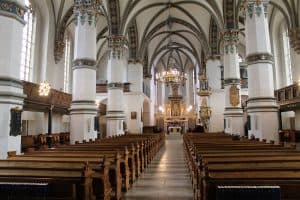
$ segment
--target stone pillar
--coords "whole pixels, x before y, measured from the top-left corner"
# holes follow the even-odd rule
[[[143,65],[138,61],[129,61],[128,66],[128,81],[130,84],[130,93],[125,93],[124,98],[125,96],[125,107],[126,115],[127,129],[129,133],[142,133],[143,124],[142,121],[142,114],[144,97],[143,94]]]
[[[130,84],[130,90],[133,92],[143,92],[143,65],[139,62],[133,62],[129,61],[128,66],[128,81]]]
[[[224,101],[220,101],[220,99],[225,99],[225,94],[223,90],[221,88],[221,70],[220,66],[221,66],[220,56],[213,56],[215,57],[210,57],[207,61],[206,65],[206,69],[208,80],[208,84],[211,89],[211,94],[209,98],[209,105],[211,105],[212,113],[210,120],[209,129],[212,132],[219,132],[224,130],[224,117],[225,103]]]
[[[243,136],[244,132],[243,111],[241,107],[240,81],[240,77],[238,57],[238,51],[237,47],[239,39],[238,36],[240,31],[232,29],[228,29],[224,31],[224,55],[223,59],[224,65],[224,70],[225,92],[225,110],[224,114],[225,124],[224,122],[225,128],[225,133],[232,134],[237,134]]]
[[[82,3],[80,2],[74,5],[75,23],[75,45],[73,67],[73,78],[72,101],[70,112],[71,118],[70,137],[72,145],[76,141],[80,142],[83,140],[96,139],[97,133],[94,129],[94,118],[97,114],[97,107],[95,102],[96,90],[96,16],[96,12],[93,8],[93,3]]]
[[[162,106],[165,107],[166,101],[166,84],[162,82],[161,85],[161,98]]]
[[[191,86],[193,85],[192,82],[192,78],[193,78],[190,70],[188,70],[187,74],[187,78],[185,84],[185,89],[186,93],[185,94],[185,98],[186,106],[189,107],[187,106],[192,105],[191,103],[192,93]]]
[[[290,54],[291,54],[292,72],[292,76],[293,82],[296,82],[300,80],[300,70],[299,66],[300,58],[300,28],[298,27],[296,27],[291,30],[289,30],[290,45],[291,49]]]
[[[150,98],[151,98],[151,77],[152,79],[151,75],[148,75],[144,77],[143,81],[145,89],[144,93]]]
[[[291,48],[291,55],[292,71],[292,80],[293,78],[292,82],[296,82],[300,81],[300,69],[299,65],[300,61],[300,53],[295,51],[295,49]],[[300,44],[300,39],[299,42]],[[299,33],[300,35],[300,32]]]
[[[20,70],[23,29],[25,24],[24,17],[25,8],[24,5],[24,0],[12,1],[3,0],[5,1],[0,1],[0,70],[0,125],[1,129],[0,136],[0,158],[2,159],[6,158],[8,151],[15,151],[19,154],[21,150],[21,136],[19,135],[15,136],[11,135],[10,123],[11,117],[11,109],[22,109],[24,97],[23,92],[23,86],[20,80]]]
[[[274,95],[274,90],[273,71],[272,67],[273,61],[273,55],[271,54],[271,50],[267,12],[268,1],[264,0],[260,1],[252,0],[247,0],[247,8],[245,29],[246,41],[246,60],[248,64],[248,84],[249,98],[247,106],[247,111],[250,116],[251,128],[249,131],[249,136],[253,135],[258,138],[277,141],[279,140],[278,133],[278,107]]]
[[[124,102],[123,85],[125,81],[124,76],[126,69],[126,62],[124,58],[125,42],[125,38],[121,35],[113,35],[109,37],[109,57],[107,73],[108,83],[108,87],[107,116],[106,114],[107,120],[107,136],[112,136],[117,135],[124,134],[124,127],[123,126],[125,121]]]

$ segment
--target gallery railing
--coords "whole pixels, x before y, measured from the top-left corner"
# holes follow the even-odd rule
[[[64,92],[53,89],[51,89],[49,96],[40,96],[39,93],[39,84],[34,83],[25,81],[23,81],[23,92],[26,96],[25,100],[24,101],[24,107],[23,105],[24,110],[39,111],[43,112],[49,109],[50,106],[54,106],[54,111],[58,112],[67,113],[68,113],[68,109],[70,108],[72,100],[72,95]]]
[[[280,107],[280,109],[285,111],[299,109],[300,107],[300,85],[297,83],[285,87],[277,90],[275,90],[275,97],[277,100],[277,102]]]

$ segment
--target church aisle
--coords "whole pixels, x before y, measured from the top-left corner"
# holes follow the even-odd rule
[[[185,163],[183,149],[183,143],[182,136],[178,134],[173,134],[166,137],[166,142],[165,147],[162,148],[155,158],[148,167],[133,185],[133,186],[125,195],[123,199],[128,200],[193,200],[193,191],[192,186],[187,169]]]

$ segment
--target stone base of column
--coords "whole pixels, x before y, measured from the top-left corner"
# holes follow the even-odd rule
[[[224,119],[224,127],[225,133],[237,135],[244,136],[244,125],[243,114],[243,110],[240,108],[225,108]]]
[[[77,141],[81,142],[84,140],[88,141],[91,139],[95,140],[93,139],[97,138],[97,131],[94,130],[94,123],[95,117],[97,114],[97,108],[94,102],[93,101],[89,102],[81,102],[77,101],[79,102],[73,102],[71,107],[71,111],[70,116],[71,114],[70,127],[70,143],[73,144]]]
[[[262,139],[260,140],[265,139],[268,141],[272,140],[276,142],[280,141],[279,140],[278,127],[279,129],[278,110],[278,106],[275,99],[273,98],[266,98],[262,97],[264,98],[250,98],[248,101],[247,108],[247,112],[250,117],[250,125],[251,129],[248,132],[249,137],[254,136],[257,138]]]
[[[107,116],[106,114],[107,122],[107,126],[106,137],[112,136],[121,135],[125,134],[125,129],[124,125],[125,119],[125,115],[123,111],[107,111]]]
[[[1,114],[0,121],[0,125],[1,129],[0,134],[0,159],[6,159],[8,151],[16,151],[19,155],[21,152],[21,135],[15,136],[10,136],[10,125],[11,113],[11,109],[22,109],[25,96],[23,93],[23,87],[21,82],[17,80],[10,78],[6,78],[0,77],[0,85],[1,89],[0,96],[0,110]]]

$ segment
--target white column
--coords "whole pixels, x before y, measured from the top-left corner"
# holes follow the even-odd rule
[[[128,81],[130,84],[130,90],[133,92],[143,92],[143,67],[141,63],[139,62],[129,62],[128,65]]]
[[[300,61],[300,54],[297,52],[292,48],[291,49],[291,55],[292,71],[292,76],[293,82],[297,82],[300,81],[300,69],[299,65]],[[299,33],[300,35],[300,30]]]
[[[249,135],[253,135],[258,138],[277,141],[279,140],[278,133],[278,107],[274,95],[273,68],[272,70],[273,59],[273,55],[271,54],[271,50],[267,12],[268,1],[264,0],[261,1],[247,0],[247,8],[245,29],[246,41],[246,52],[247,56],[246,59],[248,63],[248,75],[249,97],[247,108],[247,111],[251,119],[251,130],[249,131]]]
[[[185,92],[186,96],[183,98],[185,98],[186,106],[189,107],[187,106],[191,105],[191,96],[192,98],[191,94],[192,96],[191,86],[193,85],[192,82],[193,84],[192,80],[193,76],[192,78],[190,71],[191,73],[191,70],[188,70],[187,75],[187,79],[185,83],[185,88],[186,94]]]
[[[164,108],[166,101],[166,84],[165,83],[161,83],[161,99],[162,105]]]
[[[96,139],[97,133],[94,129],[94,118],[97,113],[97,107],[95,103],[96,89],[96,35],[96,11],[94,11],[92,5],[88,5],[84,6],[80,3],[74,6],[75,20],[75,45],[73,67],[73,78],[72,101],[70,112],[71,116],[70,129],[71,134],[70,138],[72,144],[76,141],[80,142],[83,140]]]
[[[243,111],[241,107],[240,81],[240,77],[238,57],[238,51],[237,47],[239,39],[239,31],[230,29],[224,31],[224,55],[223,59],[224,65],[224,70],[225,92],[225,110],[224,114],[225,124],[225,133],[232,134],[244,135]]]
[[[225,103],[224,101],[220,101],[220,99],[225,99],[225,94],[224,90],[221,89],[221,70],[220,66],[221,66],[220,58],[218,57],[212,57],[207,60],[206,67],[207,65],[206,69],[208,80],[209,87],[211,88],[211,94],[209,98],[209,104],[211,107],[212,111],[212,115],[210,119],[209,130],[212,132],[219,132],[224,130],[224,117]]]
[[[155,83],[154,76],[152,76],[151,74],[149,75],[150,81],[150,100],[151,100],[150,104],[149,121],[149,125],[151,126],[155,126],[155,99],[156,87]],[[152,71],[151,73],[154,74],[154,71],[152,67]]]
[[[123,124],[125,121],[124,102],[123,85],[125,81],[124,75],[126,71],[126,62],[124,54],[125,46],[125,40],[124,36],[118,35],[113,35],[109,37],[109,47],[110,51],[108,65],[107,73],[108,83],[108,91],[107,116],[106,114],[107,120],[107,136],[110,136],[124,134],[124,129]]]
[[[24,4],[24,0],[20,0],[16,1],[0,1],[0,72],[0,125],[1,129],[0,136],[0,159],[6,158],[8,151],[16,151],[20,154],[21,146],[21,135],[14,136],[10,134],[11,109],[22,109],[24,96],[23,93],[23,86],[20,80],[20,70],[23,28],[25,24],[22,12],[25,12]],[[20,9],[21,12],[15,12],[16,9]]]
[[[125,93],[125,107],[126,115],[127,129],[129,133],[139,134],[142,133],[143,124],[141,120],[142,111],[143,107],[144,96],[143,95],[143,66],[140,62],[136,61],[132,62],[128,62],[128,81],[130,84],[130,93]]]

